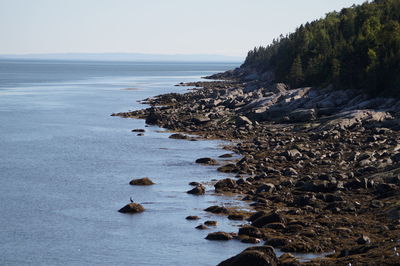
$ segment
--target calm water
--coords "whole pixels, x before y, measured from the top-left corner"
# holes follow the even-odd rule
[[[213,196],[211,186],[208,195],[198,197],[186,194],[189,181],[208,181],[214,178],[224,178],[214,168],[196,165],[193,160],[206,156],[214,157],[226,153],[220,148],[221,142],[201,141],[193,142],[168,139],[169,133],[159,133],[160,128],[148,127],[144,137],[139,137],[129,131],[135,128],[145,128],[144,121],[111,117],[110,113],[145,107],[135,102],[147,97],[173,91],[184,92],[185,88],[172,86],[180,82],[199,80],[202,76],[236,67],[236,64],[172,63],[137,63],[34,61],[0,61],[0,265],[213,265],[241,251],[248,246],[237,241],[215,242],[204,240],[208,232],[218,230],[237,231],[237,223],[203,212],[204,208],[224,201],[229,204],[233,199]],[[207,219],[220,220],[220,226],[216,230],[200,231],[193,228],[201,222],[185,221],[186,215],[200,215],[203,222]],[[141,214],[129,215],[120,214],[116,211],[128,202],[130,196],[144,205],[147,211]],[[148,176],[158,184],[150,187],[134,187],[127,185],[131,178]],[[121,89],[132,87],[141,89],[133,91]]]

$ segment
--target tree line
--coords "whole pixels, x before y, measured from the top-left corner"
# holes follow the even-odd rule
[[[284,82],[292,87],[311,86],[323,87],[331,84],[340,89],[360,89],[372,95],[400,96],[400,0],[375,0],[364,4],[343,9],[339,12],[328,13],[325,18],[308,23],[297,28],[295,32],[279,38],[266,47],[257,47],[249,52],[242,67],[249,67],[254,68],[260,73],[271,71],[275,74],[275,81]]]

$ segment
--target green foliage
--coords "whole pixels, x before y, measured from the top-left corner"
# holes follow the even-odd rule
[[[371,2],[327,14],[325,18],[301,26],[293,33],[279,38],[266,47],[258,47],[249,52],[243,66],[255,68],[260,72],[273,71],[278,82],[284,82],[289,84],[293,87],[304,86],[324,86],[331,84],[338,88],[360,89],[374,95],[384,95],[400,97],[400,0],[376,0]]]

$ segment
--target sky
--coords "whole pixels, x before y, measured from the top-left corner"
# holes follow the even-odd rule
[[[293,32],[299,25],[322,17],[328,12],[364,2],[364,0],[171,0],[0,0],[0,54],[78,53],[139,53],[162,54],[215,54],[235,56],[243,56],[255,46],[266,45],[281,34]]]

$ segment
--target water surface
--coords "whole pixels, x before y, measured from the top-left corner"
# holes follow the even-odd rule
[[[224,153],[218,141],[198,141],[194,142],[169,139],[169,133],[159,133],[159,127],[145,127],[144,121],[111,117],[110,113],[143,108],[137,101],[147,97],[169,92],[183,92],[187,88],[175,87],[176,83],[199,80],[203,76],[233,68],[238,65],[221,63],[144,63],[37,61],[0,61],[0,232],[0,265],[214,265],[248,247],[238,241],[220,242],[207,241],[203,238],[211,231],[222,230],[236,232],[238,223],[213,215],[205,213],[203,209],[213,204],[228,203],[234,199],[213,196],[210,186],[208,195],[198,197],[186,194],[189,181],[207,181],[225,176],[216,172],[214,167],[199,166],[194,163],[195,159],[206,156],[215,157]],[[143,204],[146,209],[145,213],[134,215],[121,214],[116,211],[128,202],[130,197]],[[148,176],[157,184],[150,187],[134,187],[127,185],[131,178]],[[219,220],[220,227],[207,231],[199,231],[193,228],[208,219]],[[141,137],[129,131],[135,128],[146,128],[145,136]],[[185,220],[186,215],[199,215],[203,219],[194,222]],[[138,88],[141,90],[122,90],[125,88]]]

